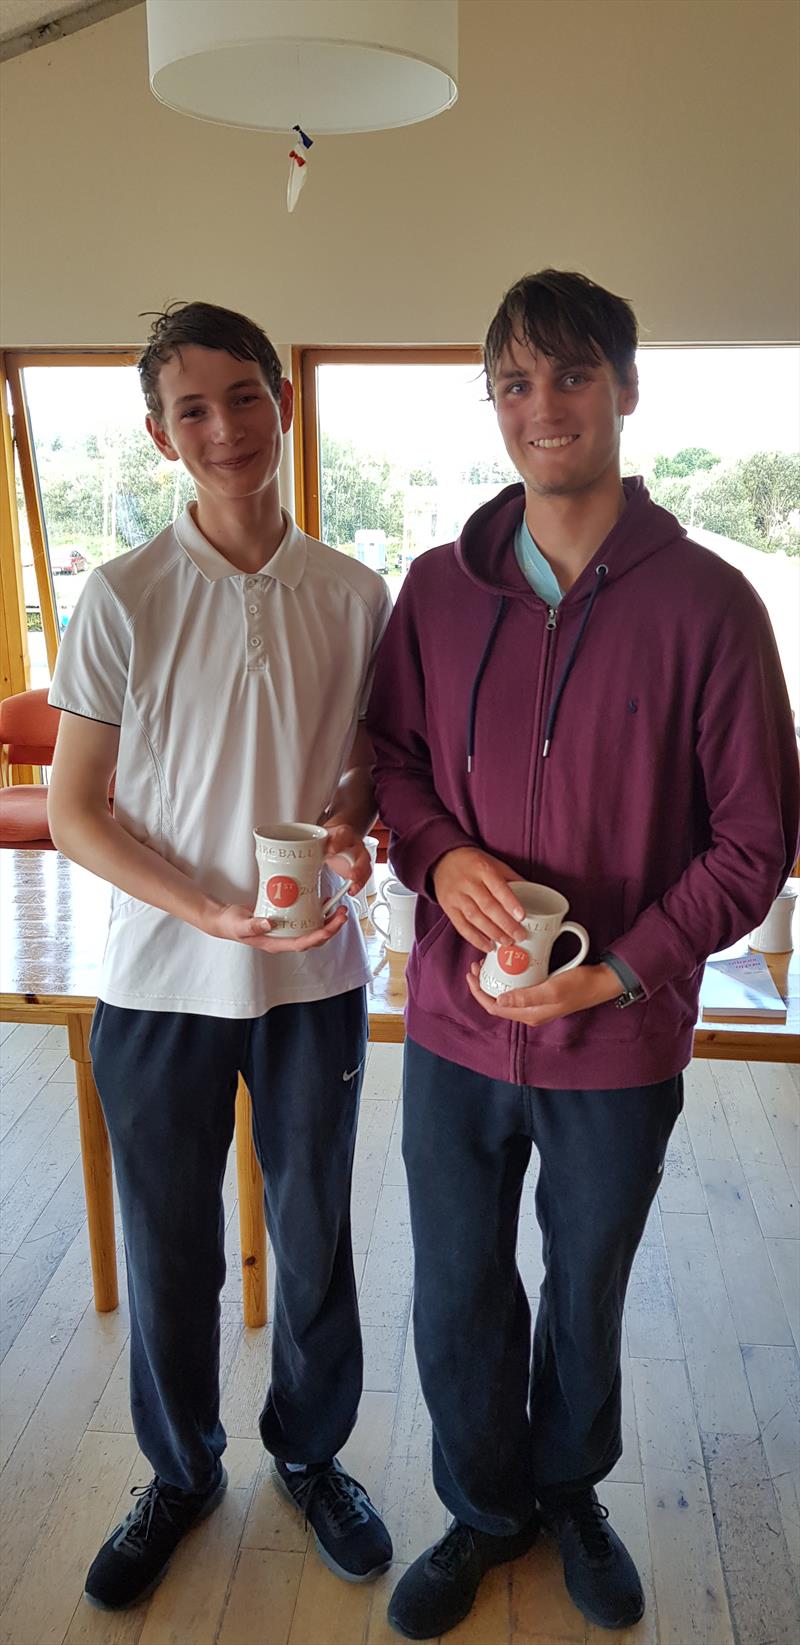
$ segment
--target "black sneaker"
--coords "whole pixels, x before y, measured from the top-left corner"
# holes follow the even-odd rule
[[[623,1543],[608,1523],[608,1509],[599,1503],[596,1492],[592,1489],[542,1504],[542,1518],[558,1540],[563,1560],[566,1585],[573,1602],[589,1621],[598,1626],[613,1629],[631,1627],[641,1619],[645,1608],[645,1599],[636,1567]]]
[[[164,1576],[176,1547],[186,1533],[212,1513],[222,1500],[228,1480],[222,1464],[218,1463],[217,1476],[206,1492],[197,1494],[180,1491],[166,1485],[156,1476],[147,1487],[134,1488],[135,1506],[100,1549],[88,1572],[85,1587],[86,1598],[98,1608],[111,1610],[122,1609],[149,1596]]]
[[[348,1581],[357,1583],[371,1581],[387,1570],[392,1560],[393,1548],[388,1532],[363,1487],[346,1473],[337,1460],[309,1466],[301,1472],[288,1469],[281,1459],[273,1457],[274,1476],[281,1491],[304,1513],[306,1522],[312,1529],[319,1554],[323,1561],[334,1573]]]
[[[388,1609],[388,1618],[393,1627],[407,1638],[418,1640],[434,1639],[453,1628],[467,1616],[473,1605],[483,1576],[491,1567],[519,1558],[528,1552],[538,1535],[539,1521],[535,1515],[524,1528],[514,1535],[506,1537],[487,1535],[457,1520],[453,1522],[443,1539],[418,1558],[403,1576],[394,1591]]]

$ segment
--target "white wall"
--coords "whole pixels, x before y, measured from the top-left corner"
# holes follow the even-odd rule
[[[549,263],[580,268],[634,300],[645,334],[655,341],[786,341],[797,337],[798,9],[793,0],[461,0],[460,100],[450,115],[394,133],[317,141],[307,186],[293,218],[285,211],[286,138],[228,130],[189,119],[159,106],[149,92],[143,6],[1,66],[3,142],[0,341],[7,345],[107,345],[139,342],[146,328],[138,312],[196,296],[243,308],[278,338],[322,344],[461,342],[479,339],[503,289],[522,271]]]

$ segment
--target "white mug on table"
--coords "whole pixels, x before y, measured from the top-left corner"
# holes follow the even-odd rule
[[[366,835],[363,842],[369,854],[371,863],[371,875],[361,891],[357,893],[354,899],[357,915],[362,920],[368,917],[370,900],[376,896],[376,888],[374,872],[379,844],[379,840],[374,836]]]
[[[408,953],[413,945],[416,902],[416,894],[394,877],[384,881],[383,888],[371,908],[371,919],[376,929],[384,939],[387,949],[395,952]],[[382,924],[378,916],[378,910],[385,910],[386,926]]]
[[[780,892],[772,904],[762,924],[752,932],[748,938],[748,945],[751,950],[767,953],[786,953],[792,951],[792,925],[797,893],[794,888],[787,885]]]

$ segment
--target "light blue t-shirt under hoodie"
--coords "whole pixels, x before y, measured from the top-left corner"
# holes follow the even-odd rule
[[[514,544],[516,557],[521,570],[535,593],[551,607],[557,607],[561,601],[563,596],[552,567],[535,542],[524,517],[516,531]]]

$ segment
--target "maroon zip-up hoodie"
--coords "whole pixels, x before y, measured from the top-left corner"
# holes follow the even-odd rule
[[[704,960],[759,924],[793,865],[798,829],[798,755],[785,685],[768,617],[758,596],[739,572],[691,540],[673,516],[652,502],[642,480],[625,480],[626,510],[555,612],[531,590],[517,564],[513,543],[524,505],[523,486],[511,486],[472,516],[458,541],[423,553],[408,574],[380,650],[369,714],[380,816],[394,833],[391,861],[401,880],[419,893],[416,940],[408,966],[407,1032],[424,1048],[485,1075],[548,1088],[617,1088],[661,1081],[689,1062]],[[612,1001],[533,1029],[491,1017],[470,997],[465,978],[476,951],[461,938],[433,898],[431,870],[446,851],[469,844],[483,847],[527,878],[561,890],[591,938],[590,962],[611,948],[639,977],[647,998],[620,1011]],[[567,937],[555,947],[553,965],[575,950]]]

